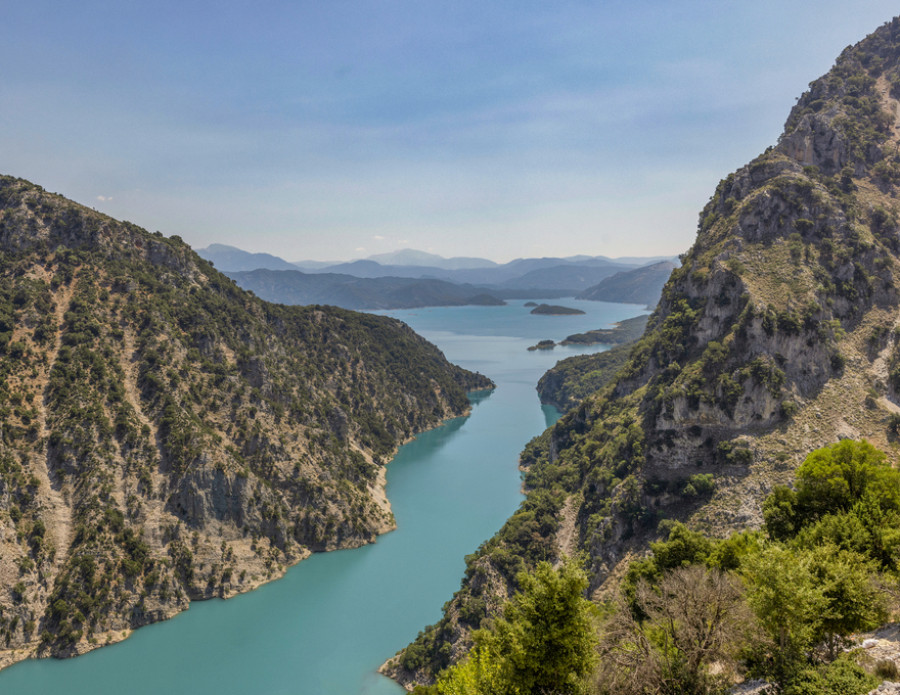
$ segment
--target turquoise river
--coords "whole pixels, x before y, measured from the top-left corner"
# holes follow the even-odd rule
[[[431,308],[386,312],[399,318],[440,347],[451,361],[490,376],[497,384],[496,391],[473,394],[472,415],[452,420],[404,445],[388,467],[387,490],[399,528],[363,548],[316,555],[290,569],[283,578],[233,599],[198,602],[175,619],[140,629],[127,640],[70,660],[38,660],[19,663],[0,673],[0,695],[63,693],[67,695],[147,694],[236,695],[396,695],[404,690],[375,671],[380,664],[440,617],[442,606],[459,586],[465,557],[496,531],[521,502],[518,452],[558,416],[555,409],[541,406],[534,388],[541,374],[563,357],[601,349],[567,347],[530,352],[525,349],[541,339],[558,339],[643,313],[640,306],[562,299],[562,303],[587,312],[576,316],[536,316],[516,300],[502,307]]]

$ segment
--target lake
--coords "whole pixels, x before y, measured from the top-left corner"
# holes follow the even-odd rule
[[[586,311],[583,316],[532,316],[519,300],[500,307],[448,307],[382,312],[399,318],[440,347],[451,361],[491,377],[497,390],[472,394],[472,415],[455,419],[403,446],[388,467],[387,490],[399,529],[360,549],[318,554],[290,569],[283,578],[236,598],[193,603],[191,609],[169,621],[142,628],[125,641],[70,660],[25,661],[0,672],[0,693],[89,695],[122,694],[261,695],[396,695],[404,690],[375,672],[379,665],[412,640],[421,628],[440,619],[442,606],[457,589],[464,570],[464,558],[500,527],[521,502],[518,456],[525,444],[559,417],[555,409],[541,406],[534,388],[542,373],[566,356],[598,351],[601,347],[558,347],[551,351],[526,351],[540,339],[560,340],[569,334],[602,327],[645,311],[639,306],[565,299],[560,303]]]

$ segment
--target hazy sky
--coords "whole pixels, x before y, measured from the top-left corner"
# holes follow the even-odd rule
[[[838,53],[893,16],[896,2],[832,0],[731,2],[724,0],[489,1],[367,0],[166,2],[31,0],[5,4],[0,25],[0,169],[165,235],[177,234],[196,247],[218,242],[293,259],[347,259],[409,246],[445,255],[476,255],[503,261],[522,256],[589,254],[652,255],[680,253],[693,242],[698,214],[719,180],[776,141],[791,106],[809,82],[829,69]]]

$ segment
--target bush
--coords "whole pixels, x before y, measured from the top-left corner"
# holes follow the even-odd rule
[[[831,355],[830,362],[831,368],[833,372],[837,373],[841,373],[845,366],[846,362],[846,358],[841,354],[837,352]]]
[[[643,695],[647,693],[672,693],[702,695],[722,692],[727,688],[729,667],[735,667],[734,657],[752,621],[752,617],[744,601],[742,583],[737,577],[698,566],[677,568],[664,575],[656,588],[642,581],[637,588],[635,606],[642,619],[638,620],[627,606],[621,605],[608,621],[599,648],[601,658],[598,671],[599,691],[627,695]]]
[[[864,695],[876,687],[881,681],[876,677],[868,674],[861,668],[847,658],[839,659],[828,665],[815,668],[808,668],[799,673],[783,690],[783,695]]]
[[[889,437],[894,438],[900,436],[900,413],[892,413],[887,420],[887,428]]]
[[[882,659],[877,661],[874,667],[874,674],[881,680],[886,680],[894,682],[900,680],[900,668],[898,668],[897,663],[891,659]]]
[[[799,406],[796,402],[789,400],[783,400],[780,408],[782,416],[786,419],[793,417],[799,410]]]
[[[715,488],[715,482],[712,474],[696,474],[691,476],[688,483],[693,486],[699,496],[711,495]]]
[[[588,583],[586,574],[570,559],[556,570],[548,563],[540,563],[533,574],[522,573],[517,579],[522,589],[503,606],[503,617],[497,619],[490,629],[476,631],[474,636],[476,645],[468,659],[444,672],[438,679],[437,690],[444,695],[512,695],[516,693],[552,693],[561,694],[582,692],[584,679],[590,671],[594,661],[594,638],[591,619],[591,604],[583,595]]]

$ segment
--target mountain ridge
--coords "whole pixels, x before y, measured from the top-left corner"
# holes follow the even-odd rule
[[[262,267],[279,270],[297,269],[295,265],[277,256],[266,253],[251,253],[223,244],[211,244],[204,248],[197,249],[196,253],[222,271],[247,271]]]
[[[374,255],[367,258],[342,262],[300,261],[292,263],[271,254],[246,252],[236,247],[220,244],[212,244],[196,252],[215,264],[218,269],[225,272],[244,272],[258,269],[281,270],[299,270],[309,273],[340,273],[369,278],[387,276],[441,279],[460,283],[483,284],[498,284],[515,280],[530,273],[551,268],[575,268],[582,272],[591,269],[595,272],[602,267],[614,268],[613,272],[652,264],[664,260],[674,260],[669,257],[638,257],[614,258],[582,255],[566,257],[518,258],[506,263],[498,263],[485,259],[458,257],[448,259],[424,252],[406,249],[411,253],[397,257],[398,252]],[[390,263],[391,258],[401,258],[401,263]],[[532,283],[531,287],[546,288]],[[433,264],[421,262],[431,259]]]
[[[622,271],[603,279],[597,284],[582,291],[576,298],[598,301],[606,301],[628,303],[640,303],[654,306],[659,299],[662,289],[670,275],[677,265],[669,261],[661,261],[656,263],[627,271]]]
[[[351,275],[335,273],[304,273],[298,270],[258,270],[225,273],[243,288],[268,301],[286,304],[328,304],[354,310],[379,310],[428,306],[499,305],[505,303],[482,288],[435,279],[386,277],[362,278]]]
[[[382,265],[409,266],[429,266],[449,270],[485,268],[495,267],[500,264],[488,259],[473,257],[457,257],[445,258],[439,255],[407,248],[396,251],[371,255],[364,260],[375,261]]]
[[[492,386],[486,378],[450,365],[439,351],[397,320],[321,306],[289,307],[270,305],[242,290],[200,258],[180,238],[151,234],[129,222],[120,222],[18,178],[0,176],[0,413],[0,635],[0,667],[31,656],[68,656],[122,639],[137,627],[173,616],[197,599],[231,596],[269,581],[312,552],[366,544],[395,524],[384,494],[384,464],[403,441],[469,409],[465,391]]]
[[[898,461],[893,421],[900,412],[900,298],[896,280],[900,267],[900,192],[900,21],[897,17],[842,53],[829,73],[813,82],[791,111],[778,144],[722,180],[701,213],[696,241],[668,280],[646,330],[609,383],[585,399],[526,447],[521,459],[528,496],[518,512],[468,559],[465,579],[439,621],[383,668],[404,684],[429,683],[437,670],[463,657],[472,633],[517,586],[517,571],[584,551],[594,598],[608,594],[628,563],[663,533],[658,521],[673,518],[714,536],[761,524],[761,502],[775,484],[787,484],[807,453],[841,438],[866,438]],[[677,492],[693,474],[709,475],[710,494],[702,499]]]

